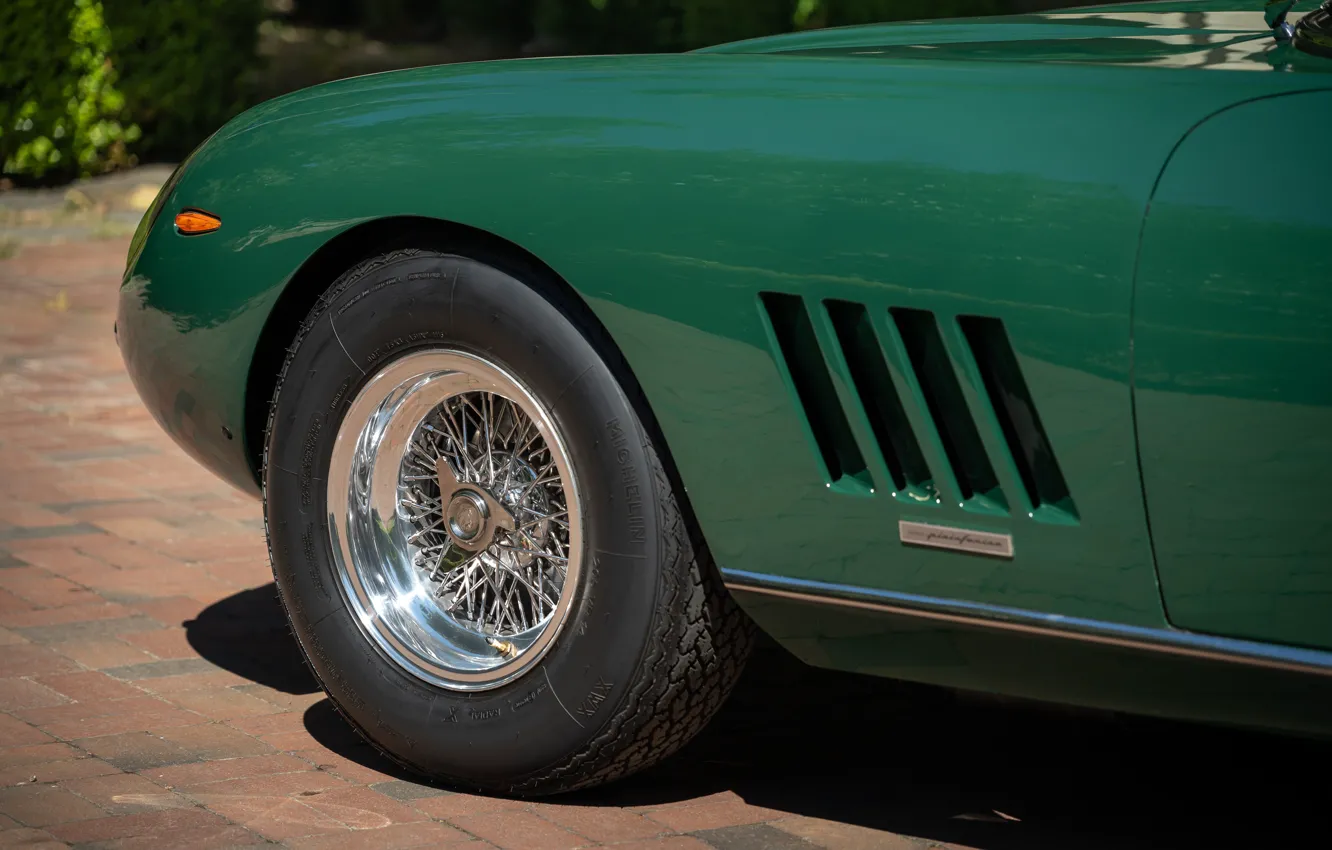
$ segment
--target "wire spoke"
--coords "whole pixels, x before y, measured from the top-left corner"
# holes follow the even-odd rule
[[[534,419],[515,401],[490,391],[469,391],[447,398],[426,417],[410,440],[400,476],[400,513],[409,520],[407,543],[412,546],[414,563],[431,581],[431,591],[445,613],[476,633],[499,640],[531,631],[545,623],[559,605],[567,569],[570,525],[564,485],[555,456]],[[442,458],[455,469],[460,486],[481,489],[507,507],[516,521],[510,530],[486,529],[486,549],[471,552],[453,538],[446,513],[454,493],[441,493],[436,467]]]
[[[567,559],[563,557],[544,551],[531,549],[525,547],[513,546],[508,544],[496,543],[495,546],[501,550],[527,555],[539,558],[548,559],[557,563],[567,563]]]

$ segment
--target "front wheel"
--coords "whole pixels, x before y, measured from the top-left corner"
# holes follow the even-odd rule
[[[711,564],[697,553],[658,452],[628,395],[560,292],[535,275],[528,281],[462,255],[401,250],[369,260],[341,276],[308,316],[283,368],[270,413],[264,478],[269,544],[277,586],[307,660],[335,705],[366,738],[405,767],[455,784],[502,793],[541,794],[598,784],[653,764],[690,740],[718,708],[740,672],[751,642],[751,625],[725,593]]]

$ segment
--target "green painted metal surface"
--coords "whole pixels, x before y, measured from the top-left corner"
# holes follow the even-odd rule
[[[1319,160],[1332,144],[1332,91],[1267,98],[1220,113],[1192,131],[1173,155],[1157,189],[1144,230],[1134,330],[1136,400],[1144,482],[1163,594],[1171,622],[1185,629],[1332,649],[1332,518],[1323,495],[1332,476],[1332,176]],[[1290,150],[1290,156],[1261,157],[1275,145]]]
[[[1165,629],[1137,460],[1131,390],[1133,281],[1144,212],[1164,162],[1192,126],[1242,101],[1331,86],[1328,61],[1305,62],[1257,30],[1194,14],[1186,26],[1147,36],[1198,42],[1187,63],[1143,40],[1142,22],[1003,21],[979,23],[901,29],[899,44],[952,41],[949,50],[795,56],[754,52],[480,63],[375,75],[325,85],[261,105],[234,120],[198,151],[162,203],[167,213],[142,234],[122,288],[120,339],[135,383],[162,425],[201,461],[241,488],[255,490],[255,433],[246,433],[247,378],[258,338],[284,286],[320,247],[368,222],[401,215],[459,223],[491,233],[538,257],[570,284],[610,332],[645,391],[721,568]],[[809,324],[796,349],[807,368],[827,370],[820,405],[805,409],[764,311],[762,292],[793,298]],[[1038,416],[1068,498],[1038,503],[1003,422],[1031,407]],[[1012,535],[1012,559],[903,547],[896,535],[903,518]],[[1027,396],[1016,408],[991,392],[960,321],[1003,332]],[[887,416],[863,382],[894,392],[926,473],[899,488],[874,417]],[[222,230],[190,239],[173,233],[168,214],[188,205],[220,215]],[[787,44],[884,44],[889,27],[792,38]],[[1252,151],[1254,171],[1273,179],[1287,142],[1279,137]],[[815,423],[840,415],[829,432],[851,467],[831,470]],[[878,368],[856,369],[843,352],[837,317],[859,316],[842,330]],[[1104,39],[1130,41],[1139,59],[1107,61]],[[1232,62],[1206,62],[1213,34],[1221,43]],[[1001,56],[957,44],[1005,44]]]

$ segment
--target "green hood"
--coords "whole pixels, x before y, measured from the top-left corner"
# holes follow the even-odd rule
[[[703,53],[754,53],[894,59],[908,58],[941,61],[1008,61],[1085,64],[1122,64],[1251,70],[1290,69],[1332,72],[1332,61],[1307,56],[1276,40],[1264,19],[1263,0],[1195,0],[1191,2],[1145,2],[1073,8],[1036,14],[891,23],[819,30],[742,41],[704,49]],[[1296,4],[1288,19],[1292,22],[1318,7],[1318,0],[1305,0]]]

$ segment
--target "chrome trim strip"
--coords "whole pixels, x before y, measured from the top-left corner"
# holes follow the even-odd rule
[[[1293,672],[1332,676],[1332,652],[1266,644],[1259,642],[1166,629],[1124,625],[1102,621],[981,604],[733,570],[722,570],[723,580],[728,589],[797,600],[1034,635],[1069,639],[1229,663],[1238,663]]]

